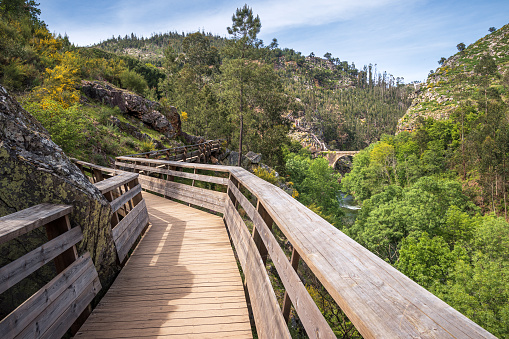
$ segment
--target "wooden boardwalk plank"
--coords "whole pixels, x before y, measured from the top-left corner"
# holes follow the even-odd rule
[[[131,257],[105,296],[75,337],[78,338],[159,338],[174,337],[179,338],[192,337],[215,338],[251,338],[251,328],[241,279],[224,224],[221,218],[151,194],[143,193],[148,209],[151,224]]]

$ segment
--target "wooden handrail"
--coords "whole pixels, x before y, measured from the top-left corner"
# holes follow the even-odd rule
[[[219,150],[223,141],[224,140],[219,139],[217,140],[209,140],[202,143],[158,150],[128,155],[125,157],[136,157],[153,158],[166,157],[166,160],[178,161],[197,162],[201,162],[202,159],[206,160],[210,155],[211,152]]]
[[[331,337],[333,334],[314,304],[295,272],[299,257],[304,261],[361,334],[366,338],[406,338],[411,337],[436,338],[491,338],[495,337],[347,236],[329,223],[280,189],[239,167],[219,166],[127,157],[117,157],[116,168],[141,172],[139,179],[144,189],[222,213],[231,236],[245,275],[259,337],[287,337],[288,333],[282,326],[285,316],[282,310],[274,307],[275,296],[271,286],[267,282],[267,273],[263,264],[266,253],[270,256],[285,287],[287,294],[300,318],[309,337],[316,338]],[[171,177],[178,175],[176,168],[229,173],[226,194],[171,181]],[[292,265],[277,244],[271,232],[272,221],[276,224],[293,246],[295,257]],[[254,224],[253,234],[249,235],[248,229],[237,210],[240,205]],[[246,190],[257,199],[256,207],[242,194]],[[212,182],[200,175],[193,180]],[[214,204],[204,202],[213,200],[220,199]],[[209,177],[218,177],[208,172]]]
[[[61,338],[73,324],[75,329],[79,328],[81,321],[88,313],[90,303],[101,288],[98,275],[88,252],[79,258],[75,245],[84,238],[80,227],[71,228],[68,217],[72,210],[72,206],[45,204],[41,204],[0,218],[0,243],[5,243],[39,227],[45,227],[48,238],[47,242],[10,263],[0,268],[0,294],[4,292],[49,262],[54,261],[57,275],[50,281],[21,305],[0,321],[0,331],[2,338],[26,337],[31,338]]]
[[[119,262],[124,264],[129,252],[141,234],[148,224],[148,213],[145,202],[141,194],[141,186],[138,179],[139,175],[135,173],[112,169],[73,159],[75,163],[84,174],[91,173],[90,179],[110,203],[112,214],[111,220],[112,234]]]

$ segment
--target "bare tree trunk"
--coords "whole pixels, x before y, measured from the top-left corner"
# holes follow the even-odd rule
[[[240,126],[239,145],[239,151],[238,166],[241,167],[242,159],[242,151],[243,131],[243,80],[241,77],[240,90]]]
[[[239,152],[238,165],[240,168],[242,161],[242,148],[243,130],[243,116],[241,113],[240,118],[240,127],[239,144]]]
[[[495,205],[494,196],[494,184],[492,180],[491,187],[491,193],[492,205],[493,211],[495,214],[496,215]]]

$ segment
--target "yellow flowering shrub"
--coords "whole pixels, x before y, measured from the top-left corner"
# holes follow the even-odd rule
[[[277,182],[276,172],[273,170],[269,171],[266,169],[262,167],[258,167],[253,170],[255,175],[268,182],[274,184],[278,183]]]
[[[56,39],[46,28],[42,27],[36,29],[30,42],[30,44],[36,52],[40,59],[42,63],[45,67],[51,67],[53,66],[62,60],[62,56],[60,52],[62,48],[62,43],[61,39]]]
[[[73,52],[66,52],[62,54],[60,63],[51,69],[47,68],[45,72],[43,85],[38,87],[34,91],[34,96],[42,102],[45,100],[51,100],[60,103],[65,109],[75,104],[79,101],[79,92],[76,86],[80,80],[79,76],[80,58],[78,54]]]

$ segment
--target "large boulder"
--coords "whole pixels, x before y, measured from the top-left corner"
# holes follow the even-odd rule
[[[108,202],[99,191],[79,170],[50,138],[49,134],[36,119],[23,109],[17,101],[10,96],[4,88],[0,86],[0,216],[4,216],[30,207],[42,203],[68,204],[74,206],[70,219],[72,227],[81,226],[85,238],[77,245],[79,253],[90,252],[104,287],[109,286],[120,269],[116,261],[116,255],[110,227],[111,209]],[[0,246],[0,267],[15,259],[15,255],[31,247],[26,241],[37,242],[37,237],[44,237],[44,230],[39,230],[25,238],[17,239]]]
[[[242,155],[241,167],[250,171],[259,166],[261,161],[262,155],[257,153],[250,151],[246,154]],[[230,166],[238,166],[239,152],[226,149],[224,153],[219,156],[219,161],[221,165]]]
[[[157,102],[152,101],[129,91],[118,88],[106,82],[96,81],[87,81],[83,80],[81,84],[81,91],[89,98],[100,101],[113,107],[118,106],[122,113],[136,117],[155,130],[163,134],[167,137],[171,139],[182,136],[180,115],[175,107],[170,107],[169,109],[165,109]]]

